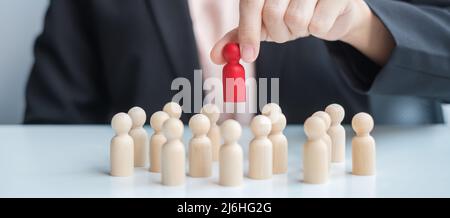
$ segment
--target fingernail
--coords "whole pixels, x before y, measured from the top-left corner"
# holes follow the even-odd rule
[[[242,59],[246,62],[252,62],[254,61],[255,51],[254,47],[252,45],[248,44],[244,44],[242,45],[241,46],[241,55]]]

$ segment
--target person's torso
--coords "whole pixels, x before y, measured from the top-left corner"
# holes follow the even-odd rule
[[[183,1],[156,1],[152,0],[132,1],[113,1],[109,0],[92,2],[92,32],[101,60],[101,70],[107,86],[111,105],[111,112],[124,111],[135,105],[142,106],[149,114],[159,110],[180,90],[172,90],[172,81],[178,77],[186,77],[194,87],[194,70],[199,68],[197,48],[187,3]],[[280,103],[289,123],[302,123],[308,116],[332,103],[340,103],[346,110],[345,122],[349,122],[354,114],[362,111],[373,113],[376,123],[426,123],[439,121],[439,115],[416,119],[414,111],[433,109],[438,110],[435,101],[405,97],[369,96],[355,91],[346,83],[329,54],[324,42],[315,38],[309,37],[282,44],[262,42],[260,55],[256,63],[256,78],[279,78],[279,97]],[[191,114],[185,114],[182,119],[187,120]],[[405,109],[405,114],[399,107]]]

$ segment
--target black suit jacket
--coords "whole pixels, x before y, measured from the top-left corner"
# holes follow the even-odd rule
[[[35,44],[35,63],[30,76],[26,92],[26,106],[25,123],[107,123],[114,113],[127,110],[134,105],[141,106],[150,114],[161,109],[165,102],[169,102],[176,91],[171,91],[171,81],[177,77],[184,77],[193,81],[193,70],[199,67],[194,36],[188,8],[187,1],[169,0],[135,0],[131,1],[113,0],[60,0],[51,2],[45,20],[45,27]],[[350,46],[339,42],[326,42],[310,37],[283,44],[262,43],[261,52],[256,64],[257,76],[261,78],[280,77],[280,103],[290,123],[301,123],[316,110],[323,110],[326,105],[336,102],[344,106],[347,112],[346,123],[350,120],[352,115],[361,111],[372,113],[377,123],[436,123],[443,122],[441,102],[450,100],[450,1],[442,0],[403,1],[383,0],[366,0],[369,5],[391,32],[396,42],[396,47],[388,63],[383,67],[379,67]],[[188,114],[183,116],[184,121],[188,118]]]

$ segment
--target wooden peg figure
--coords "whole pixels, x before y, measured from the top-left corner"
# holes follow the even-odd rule
[[[273,147],[273,174],[282,174],[287,172],[288,162],[288,143],[287,139],[283,133],[283,131],[286,126],[286,118],[282,112],[281,108],[278,104],[274,103],[270,103],[265,105],[261,111],[262,114],[268,117],[271,121],[272,125],[272,129],[269,135],[269,139],[271,140]]]
[[[272,122],[276,122],[279,118],[279,115],[283,113],[282,112],[281,108],[278,104],[274,103],[268,103],[270,104],[266,104],[261,111],[262,115],[269,117]]]
[[[161,170],[161,154],[162,146],[166,143],[167,139],[166,138],[162,132],[162,127],[164,122],[170,118],[168,114],[162,111],[158,111],[153,114],[150,119],[150,124],[154,131],[150,139],[150,151],[149,155],[150,159],[150,169],[148,169],[152,172],[158,172],[158,174]]]
[[[183,135],[184,128],[183,124],[179,119],[175,118],[171,118],[164,122],[162,130],[164,134],[168,141],[162,146],[161,159],[161,172],[162,184],[168,186],[176,186],[184,184],[185,180],[185,149],[181,139]]]
[[[163,107],[163,111],[167,113],[171,118],[175,118],[180,119],[182,114],[182,110],[181,106],[177,103],[173,102],[169,102]]]
[[[192,177],[207,177],[211,176],[212,172],[212,147],[211,140],[206,136],[210,128],[210,122],[207,116],[201,114],[197,114],[192,116],[189,122],[189,126],[192,132],[193,136],[189,143],[189,175]]]
[[[329,114],[331,119],[331,125],[328,132],[332,140],[332,162],[338,163],[345,161],[345,151],[346,139],[345,130],[341,123],[345,116],[345,112],[343,107],[337,104],[332,104],[326,107],[325,112]]]
[[[146,121],[146,113],[142,108],[138,107],[133,107],[128,111],[128,115],[132,118],[132,128],[129,134],[133,138],[134,144],[134,167],[145,167],[148,161],[149,146],[149,142],[148,135],[146,131],[143,127]]]
[[[326,131],[326,126],[324,122],[318,117],[312,116],[305,121],[304,126],[304,130],[307,137],[307,141],[304,145],[303,158],[303,164],[304,182],[314,184],[322,184],[328,181],[329,166],[327,145],[325,143],[322,138]]]
[[[245,70],[243,66],[239,62],[240,58],[240,49],[238,43],[227,43],[223,49],[222,54],[227,63],[223,67],[222,79],[223,85],[223,99],[225,103],[228,102],[236,103],[239,102],[245,102],[246,100]]]
[[[266,113],[273,111],[273,112],[282,113],[282,109],[281,108],[278,104],[274,103],[269,103],[267,104],[263,107],[262,112],[263,114]]]
[[[112,118],[111,125],[116,133],[116,135],[112,138],[110,146],[110,152],[111,176],[117,176],[124,177],[133,175],[134,163],[134,145],[133,138],[128,134],[132,126],[132,121],[128,114],[124,113],[118,113]]]
[[[254,136],[253,140],[249,143],[249,170],[248,174],[249,178],[256,179],[271,179],[273,172],[273,150],[272,143],[269,139],[268,136],[271,131],[271,126],[272,124],[269,118],[263,115],[258,115],[252,119],[250,126]]]
[[[213,104],[205,104],[201,110],[201,113],[205,115],[209,118],[210,124],[210,128],[207,135],[210,140],[211,140],[212,146],[212,157],[213,161],[218,161],[219,157],[219,152],[221,144],[221,138],[220,129],[218,125],[217,126],[217,122],[219,119],[220,115],[220,111],[219,107]]]
[[[376,167],[376,155],[375,140],[370,134],[374,126],[374,122],[372,117],[366,113],[358,113],[353,117],[352,121],[352,125],[354,132],[355,130],[356,136],[352,140],[352,174],[356,175],[365,176],[375,175]]]
[[[241,146],[237,142],[241,136],[242,132],[242,128],[238,122],[234,120],[227,120],[220,125],[221,134],[224,140],[224,143],[221,147],[219,153],[219,184],[223,186],[238,186],[242,184],[243,180],[243,151]]]
[[[327,131],[324,135],[322,139],[327,145],[329,159],[329,163],[331,164],[332,158],[332,140],[328,133],[327,133],[329,129],[331,126],[331,117],[326,112],[322,111],[319,111],[315,113],[312,115],[320,118],[325,122]]]
[[[288,165],[288,141],[286,137],[283,132],[286,126],[286,117],[282,114],[280,114],[278,120],[272,123],[272,127],[271,131],[269,135],[269,139],[272,143],[273,149],[273,174],[280,174],[287,173]]]

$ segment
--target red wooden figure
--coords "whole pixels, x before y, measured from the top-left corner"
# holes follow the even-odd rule
[[[240,51],[238,43],[228,43],[224,48],[222,52],[223,57],[227,62],[223,68],[223,73],[222,77],[223,81],[223,96],[224,102],[245,102],[246,100],[245,71],[243,67],[239,62],[240,58]]]

